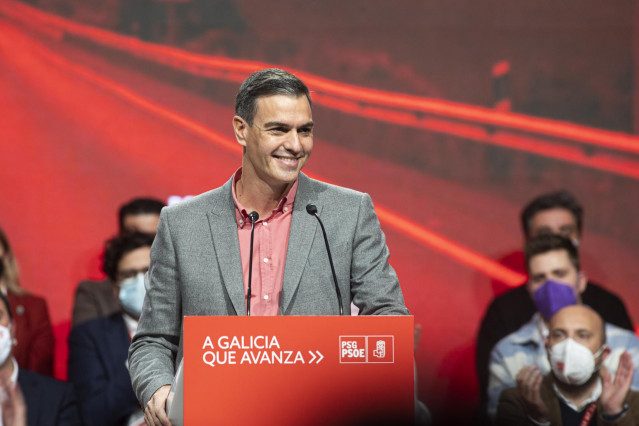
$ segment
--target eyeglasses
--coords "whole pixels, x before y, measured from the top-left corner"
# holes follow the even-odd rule
[[[146,268],[138,269],[128,269],[120,271],[118,271],[117,275],[117,279],[119,282],[124,280],[127,279],[136,277],[139,273],[145,274],[147,273],[149,268],[145,267]]]

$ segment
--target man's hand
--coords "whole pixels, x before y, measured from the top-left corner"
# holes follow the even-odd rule
[[[623,405],[631,385],[634,371],[632,359],[629,353],[625,351],[620,358],[618,367],[613,382],[610,373],[603,365],[600,370],[600,375],[602,379],[602,392],[600,397],[600,401],[602,405],[603,413],[607,415],[612,415],[619,414],[623,409]]]
[[[5,394],[4,398],[1,405],[2,411],[2,423],[6,426],[27,426],[26,415],[26,404],[22,393],[17,383],[14,385],[8,384],[2,380],[2,388]]]
[[[148,426],[172,426],[168,418],[165,407],[167,398],[170,390],[170,385],[166,385],[161,387],[153,394],[144,411],[144,417]]]
[[[532,418],[541,423],[548,421],[549,411],[544,401],[542,400],[540,391],[543,378],[542,374],[536,366],[529,366],[521,369],[516,377],[516,381],[519,394],[523,399],[528,409],[529,414]]]

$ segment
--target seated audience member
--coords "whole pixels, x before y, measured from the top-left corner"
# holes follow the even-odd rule
[[[551,367],[546,356],[544,342],[548,335],[548,321],[559,310],[567,306],[583,304],[581,297],[588,283],[585,274],[581,271],[577,250],[570,240],[556,235],[544,235],[530,240],[526,248],[526,260],[528,268],[529,280],[526,287],[538,310],[527,323],[518,330],[504,338],[496,345],[491,353],[489,369],[488,398],[488,410],[490,417],[494,416],[500,394],[504,389],[515,385],[517,376],[521,369],[527,366],[536,366],[542,374],[548,373]],[[639,339],[633,333],[605,322],[608,349],[609,355],[604,363],[614,375],[619,357],[625,351],[629,352],[635,364],[639,364]],[[639,389],[639,373],[633,382],[633,388]]]
[[[504,337],[518,329],[530,319],[536,310],[525,284],[496,297],[491,303],[481,323],[477,339],[476,365],[479,381],[481,402],[485,404],[488,378],[488,366],[490,353],[495,344]],[[560,191],[542,195],[531,201],[524,209],[521,215],[521,224],[526,241],[540,235],[551,234],[562,235],[572,241],[576,246],[580,245],[583,225],[583,209],[573,195],[566,191]],[[592,307],[603,317],[604,321],[632,331],[632,323],[623,303],[619,297],[598,285],[589,281],[582,295],[583,303]],[[524,254],[519,251],[511,255],[507,265],[518,270],[525,271]]]
[[[86,423],[92,425],[125,425],[140,424],[144,422],[143,412],[133,391],[127,365],[127,360],[131,337],[135,334],[145,294],[144,275],[149,268],[151,247],[154,235],[139,233],[130,233],[117,236],[107,242],[104,258],[104,271],[112,282],[112,292],[119,301],[119,310],[111,315],[88,321],[73,328],[69,337],[69,381],[75,385],[78,394],[82,416]]]
[[[27,425],[31,426],[58,425],[81,425],[74,389],[72,385],[28,370],[22,367],[13,355],[13,339],[15,328],[14,319],[8,299],[0,293],[0,383],[2,383],[2,419],[4,425]]]
[[[8,298],[12,310],[15,344],[13,355],[21,367],[35,372],[51,376],[53,372],[53,354],[54,338],[47,306],[45,299],[31,294],[20,286],[19,271],[17,261],[5,234],[0,228],[0,292]]]
[[[117,300],[113,295],[112,283],[107,279],[100,281],[84,281],[79,284],[76,290],[72,319],[73,326],[95,318],[106,316],[120,310]],[[141,232],[155,235],[161,210],[166,205],[158,200],[150,198],[135,198],[119,208],[119,233],[130,232]]]
[[[610,349],[606,343],[606,328],[602,319],[596,312],[585,306],[569,306],[556,313],[549,323],[549,333],[546,345],[547,357],[551,366],[551,373],[543,373],[535,364],[524,368],[517,374],[517,387],[508,389],[502,393],[497,410],[497,424],[505,426],[530,425],[574,426],[593,425],[607,426],[618,425],[639,426],[639,393],[630,390],[633,376],[633,364],[631,356],[626,352],[621,355],[614,379],[605,366],[605,360],[610,357]]]

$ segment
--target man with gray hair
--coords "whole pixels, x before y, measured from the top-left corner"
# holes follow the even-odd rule
[[[226,184],[206,193],[162,210],[157,236],[152,249],[146,296],[139,325],[130,347],[129,358],[133,387],[145,410],[147,424],[169,424],[164,407],[176,366],[182,358],[182,319],[184,315],[247,315],[247,304],[251,315],[338,315],[342,305],[345,314],[349,314],[351,302],[365,315],[408,315],[395,271],[388,263],[389,253],[370,197],[366,194],[316,181],[301,173],[313,149],[313,123],[309,90],[303,82],[288,72],[277,69],[266,69],[253,74],[244,81],[237,96],[233,126],[237,142],[243,147],[242,165]],[[321,229],[313,213],[322,218],[332,253],[339,292],[333,283]],[[248,299],[251,229],[254,225],[252,290]]]

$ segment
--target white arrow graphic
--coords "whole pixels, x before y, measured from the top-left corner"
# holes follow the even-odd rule
[[[314,364],[318,364],[323,360],[324,356],[318,351],[317,350],[315,351],[314,352],[309,350],[308,352],[311,356],[312,357],[310,361],[309,360],[309,364],[316,363]]]

